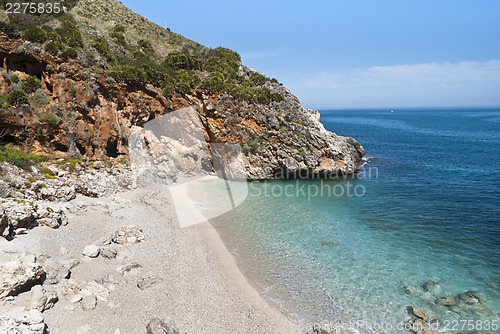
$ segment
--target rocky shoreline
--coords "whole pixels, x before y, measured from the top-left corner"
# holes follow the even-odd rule
[[[285,316],[273,309],[250,287],[213,229],[208,223],[182,229],[178,223],[168,190],[163,186],[148,188],[136,187],[130,168],[112,168],[96,162],[92,167],[77,164],[71,173],[66,165],[50,165],[28,172],[3,162],[1,166],[0,220],[3,234],[0,243],[0,333],[74,333],[78,334],[95,333],[203,333],[296,332]],[[52,171],[51,178],[44,174],[45,168]]]

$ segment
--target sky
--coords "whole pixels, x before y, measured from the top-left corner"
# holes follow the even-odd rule
[[[469,106],[500,106],[500,0],[319,0],[303,1],[288,0],[218,1],[122,0],[123,4],[153,22],[211,48],[224,46],[240,53],[244,64],[277,79],[297,95],[305,107],[322,109],[335,108],[379,108]]]

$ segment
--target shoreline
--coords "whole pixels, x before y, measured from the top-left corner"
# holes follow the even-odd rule
[[[170,194],[166,188],[160,187],[153,189],[139,189],[118,193],[111,197],[91,198],[80,196],[69,202],[47,203],[53,206],[68,207],[69,224],[54,230],[47,227],[38,227],[10,241],[0,240],[0,258],[24,252],[35,253],[37,262],[47,258],[54,262],[60,260],[73,265],[69,279],[60,277],[55,285],[43,282],[42,289],[48,293],[57,293],[58,300],[53,306],[43,312],[43,318],[51,333],[56,334],[86,333],[90,334],[143,333],[149,321],[156,318],[173,320],[182,333],[299,333],[298,328],[283,314],[273,307],[258,293],[238,267],[234,257],[227,248],[214,227],[207,222],[186,228],[179,228]],[[133,227],[143,230],[144,241],[131,243],[106,245],[108,239],[118,231]],[[28,309],[34,294],[34,286],[26,291],[0,303],[0,315],[17,307]],[[97,295],[96,304],[92,310],[84,310],[81,301],[75,302],[75,296],[90,289]],[[81,254],[87,245],[100,246],[101,254],[94,258]],[[112,248],[117,252],[112,258],[103,257],[103,249]],[[150,282],[144,289],[139,288],[140,282]]]

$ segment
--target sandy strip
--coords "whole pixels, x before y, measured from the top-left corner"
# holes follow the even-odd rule
[[[212,226],[206,222],[183,229],[179,227],[169,192],[164,188],[151,190],[137,190],[120,194],[112,198],[93,199],[80,197],[69,203],[74,211],[69,217],[70,225],[54,230],[44,227],[37,228],[9,242],[0,239],[0,251],[26,251],[78,259],[81,263],[72,270],[71,278],[83,285],[93,280],[100,281],[104,280],[111,289],[108,301],[98,301],[96,309],[84,312],[80,305],[69,303],[70,296],[60,295],[58,304],[44,313],[46,322],[52,334],[74,333],[82,326],[88,326],[89,333],[112,334],[118,329],[123,333],[145,333],[145,325],[154,317],[173,319],[182,333],[297,333],[287,318],[272,307],[258,294],[238,268],[235,261]],[[98,244],[103,237],[110,237],[116,230],[132,224],[143,229],[146,240],[137,244],[120,246],[117,259],[106,259],[101,256],[94,259],[84,257],[81,252],[87,244]],[[136,286],[139,279],[156,276],[161,280],[143,291]],[[138,262],[141,267],[121,276],[116,269],[119,265]],[[23,296],[16,297],[16,303],[22,303]]]

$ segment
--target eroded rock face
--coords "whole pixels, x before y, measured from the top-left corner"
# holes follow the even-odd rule
[[[11,240],[16,235],[40,225],[56,228],[67,223],[66,215],[64,210],[55,210],[48,206],[39,205],[34,202],[10,198],[0,201],[0,235],[6,239]]]
[[[161,136],[157,137],[160,142],[150,141],[152,145],[163,144],[162,149],[167,148],[166,152],[159,151],[151,166],[153,171],[144,175],[155,178],[154,182],[175,181],[181,165],[189,171],[200,166],[210,170],[210,155],[205,155],[207,142],[240,145],[248,179],[257,180],[288,178],[303,178],[336,174],[351,174],[355,172],[365,151],[356,140],[328,132],[319,121],[319,113],[304,109],[297,98],[285,87],[277,83],[267,82],[263,86],[285,97],[284,101],[261,104],[254,104],[232,98],[226,94],[208,94],[197,90],[184,95],[175,95],[170,99],[165,98],[161,90],[150,85],[119,83],[107,80],[107,75],[90,70],[77,60],[67,60],[44,53],[37,53],[34,46],[30,44],[24,45],[22,54],[17,50],[23,41],[0,34],[0,51],[10,59],[4,67],[7,77],[14,73],[21,78],[29,74],[38,76],[42,83],[42,89],[51,102],[45,107],[28,108],[24,111],[13,107],[0,109],[0,128],[8,128],[11,141],[32,152],[44,154],[44,150],[51,151],[55,157],[79,157],[85,160],[99,160],[111,158],[127,158],[129,154],[129,139],[137,128],[148,131],[147,123],[185,107],[193,106],[201,124],[202,141],[194,145],[182,145],[182,141],[162,143]],[[42,191],[45,198],[72,198],[73,192],[70,188],[59,187]],[[17,58],[22,58],[38,71],[23,73],[9,64],[15,63]],[[58,124],[42,126],[45,116],[58,110],[66,111],[57,113]],[[6,78],[0,75],[0,94],[8,91],[11,84]],[[76,191],[93,195],[93,188],[76,185]],[[247,77],[256,71],[241,65],[240,74]],[[194,126],[180,119],[178,123],[181,131]],[[97,176],[93,181],[99,189],[101,184]],[[168,156],[168,160],[162,160],[162,156]],[[46,71],[48,64],[53,70]]]
[[[40,311],[34,309],[27,311],[22,308],[18,308],[11,311],[6,314],[0,315],[0,333],[11,333],[15,334],[19,333],[34,334],[43,334],[47,333],[43,315]]]
[[[25,289],[26,289],[35,284],[42,276],[45,272],[40,264],[32,261],[31,257],[24,257],[18,254],[14,254],[3,260],[0,266],[0,301],[10,295],[14,295]]]

